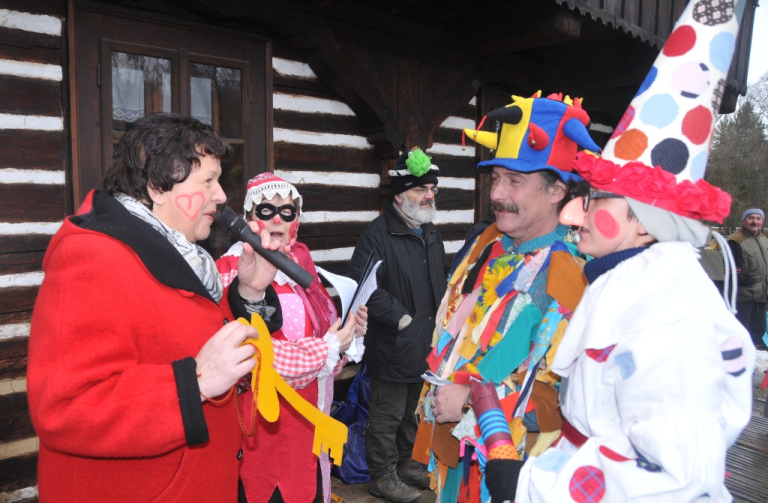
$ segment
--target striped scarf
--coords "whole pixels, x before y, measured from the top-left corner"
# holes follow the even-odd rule
[[[125,194],[119,193],[115,197],[130,213],[151,226],[167,239],[171,243],[187,262],[216,303],[220,302],[223,295],[223,287],[221,278],[216,268],[214,260],[208,252],[200,246],[188,241],[182,232],[172,229],[159,220],[146,206],[137,200]]]

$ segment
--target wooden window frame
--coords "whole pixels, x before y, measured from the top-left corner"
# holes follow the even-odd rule
[[[111,54],[113,50],[172,60],[172,112],[189,113],[190,104],[189,75],[189,63],[196,63],[240,69],[242,73],[243,135],[243,188],[249,179],[261,172],[273,170],[272,124],[272,47],[270,39],[235,29],[225,29],[164,14],[152,14],[128,8],[97,3],[90,0],[69,0],[69,51],[70,65],[69,88],[71,108],[71,145],[72,167],[71,186],[73,206],[76,210],[89,191],[99,185],[105,169],[111,164],[112,148],[112,94]]]

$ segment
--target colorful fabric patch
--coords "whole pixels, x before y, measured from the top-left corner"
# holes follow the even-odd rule
[[[720,0],[716,1],[706,0],[701,0],[694,5],[693,12],[693,18],[698,22],[708,26],[713,26],[725,23],[730,20],[734,12],[734,2],[731,0]]]
[[[696,42],[696,33],[694,28],[688,25],[683,25],[674,30],[669,36],[662,51],[665,56],[670,57],[675,57],[683,55],[692,49]]]
[[[706,169],[708,158],[708,151],[703,151],[696,155],[691,161],[690,173],[691,179],[694,182],[704,177]]]
[[[675,69],[672,79],[672,84],[682,97],[695,99],[709,88],[709,68],[702,62],[692,61],[681,65]]]
[[[724,368],[726,372],[735,377],[739,376],[745,372],[748,361],[743,349],[743,343],[739,337],[735,336],[731,336],[720,345],[721,354],[724,361]]]
[[[735,46],[735,35],[729,32],[723,32],[714,36],[711,41],[709,47],[709,54],[711,62],[716,69],[724,73],[728,72]]]
[[[636,160],[645,152],[648,147],[648,138],[646,134],[637,129],[630,129],[619,137],[614,147],[614,153],[619,159],[626,160]]]
[[[663,128],[667,126],[674,121],[678,114],[679,107],[674,97],[666,93],[651,96],[645,103],[640,111],[640,119],[647,125]]]
[[[602,349],[590,349],[586,350],[587,356],[599,363],[605,362],[615,347],[615,344]]]
[[[725,80],[720,78],[714,87],[712,98],[712,110],[719,114],[720,105],[725,91],[726,84]]]
[[[654,166],[661,166],[663,169],[676,175],[682,172],[686,167],[689,156],[689,152],[687,146],[681,140],[674,138],[666,138],[655,146],[651,152],[651,161]]]
[[[622,379],[626,380],[634,374],[635,370],[635,366],[633,356],[631,352],[625,352],[615,355],[614,362],[619,366],[621,373]]]
[[[541,312],[533,305],[529,303],[512,324],[502,340],[487,353],[477,365],[479,371],[485,381],[499,383],[521,364],[529,354],[531,339],[542,319]]]
[[[656,464],[649,461],[634,447],[635,452],[638,456],[636,460],[638,467],[652,473],[659,473],[663,471],[663,468],[659,465]]]
[[[635,115],[635,111],[634,107],[630,105],[622,117],[619,123],[616,127],[610,139],[613,139],[625,132],[630,125]],[[638,92],[638,94],[644,90],[641,85],[641,91]],[[655,71],[655,67],[651,69]]]
[[[554,335],[557,331],[564,316],[559,311],[557,301],[552,301],[545,318],[543,319],[533,340],[533,349],[531,357],[532,361],[538,361],[547,353]]]
[[[635,96],[639,96],[648,89],[652,85],[655,80],[658,73],[658,68],[654,65],[649,71],[640,87],[637,92]]]
[[[569,490],[572,499],[578,503],[596,503],[601,501],[605,493],[605,480],[603,472],[598,467],[592,466],[582,466],[575,471],[569,483]]]
[[[294,340],[305,337],[306,317],[304,304],[300,296],[294,293],[288,294],[279,294],[278,297],[283,314],[283,324],[281,330],[284,336],[289,340]]]
[[[548,472],[559,472],[564,465],[573,456],[569,453],[555,449],[550,449],[543,454],[534,461],[534,465],[541,470]]]
[[[712,129],[712,124],[713,118],[712,114],[708,108],[700,105],[686,113],[682,123],[682,132],[693,144],[698,145],[703,144],[709,136]]]
[[[599,446],[599,452],[604,456],[612,461],[621,462],[629,461],[630,459],[614,451],[606,446]]]

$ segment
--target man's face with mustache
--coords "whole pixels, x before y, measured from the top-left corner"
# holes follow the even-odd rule
[[[500,211],[504,211],[519,214],[519,210],[516,205],[510,203],[506,203],[498,201],[492,201],[490,206],[491,210],[495,212]]]
[[[497,166],[492,171],[491,206],[496,215],[498,229],[512,238],[516,245],[551,232],[558,226],[558,202],[564,198],[567,190],[562,181],[548,187],[540,173],[521,173]]]
[[[763,218],[758,214],[751,214],[743,221],[742,225],[745,230],[750,233],[754,235],[758,235],[762,229],[763,223]]]

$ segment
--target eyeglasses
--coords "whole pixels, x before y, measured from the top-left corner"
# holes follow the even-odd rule
[[[426,193],[431,191],[432,195],[437,195],[438,193],[438,187],[434,187],[430,188],[422,186],[421,186],[410,189],[414,191],[414,192],[420,195],[425,195]]]
[[[264,203],[256,206],[254,216],[261,220],[265,221],[269,220],[279,213],[281,219],[285,222],[290,222],[294,221],[297,215],[297,212],[294,206],[290,204],[286,204],[278,207],[268,203]]]
[[[606,192],[598,192],[590,190],[588,193],[583,196],[583,209],[585,213],[588,211],[590,202],[592,200],[602,199],[619,198],[624,198],[624,196],[617,194]]]

